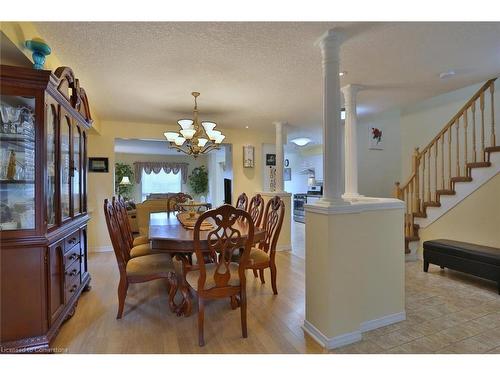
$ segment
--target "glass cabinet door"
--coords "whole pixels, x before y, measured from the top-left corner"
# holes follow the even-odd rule
[[[46,127],[47,145],[46,149],[47,155],[46,157],[47,161],[47,189],[46,193],[47,213],[46,220],[49,228],[56,224],[56,182],[57,184],[56,175],[56,152],[57,130],[57,108],[55,104],[48,104],[46,107]]]
[[[81,186],[80,182],[81,176],[81,138],[81,131],[79,127],[75,125],[73,132],[73,190],[73,207],[74,217],[81,213],[81,195],[80,190]]]
[[[68,219],[70,216],[70,191],[71,175],[70,152],[70,143],[71,121],[68,115],[64,114],[61,116],[60,137],[60,161],[61,185],[60,200],[62,220]]]
[[[85,131],[82,131],[82,154],[81,152],[82,163],[82,212],[87,212],[87,136]]]
[[[0,110],[1,114],[0,131],[0,231],[27,229],[35,229],[35,99],[32,97],[0,95]]]

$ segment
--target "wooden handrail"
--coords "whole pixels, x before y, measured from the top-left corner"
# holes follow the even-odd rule
[[[429,143],[421,152],[420,155],[426,152],[450,127],[454,125],[454,124],[462,115],[476,100],[480,98],[481,94],[485,92],[493,83],[497,78],[495,78],[487,81],[471,98],[457,113],[433,139]]]
[[[406,243],[418,238],[418,228],[415,224],[415,217],[426,217],[426,208],[430,206],[436,207],[440,205],[440,196],[444,194],[454,194],[455,182],[471,181],[470,168],[485,166],[486,158],[486,135],[487,133],[491,147],[496,147],[495,120],[494,84],[496,78],[487,81],[461,108],[422,150],[415,148],[412,157],[412,171],[405,184],[396,183],[393,196],[405,202],[405,229]],[[490,108],[486,108],[487,98],[489,94],[491,103]],[[485,113],[491,115],[486,125]],[[478,161],[477,151],[481,156],[481,162]],[[476,128],[476,114],[479,121]],[[472,140],[472,148],[468,146]],[[479,131],[479,138],[475,135]],[[479,110],[476,110],[477,101]],[[469,110],[471,115],[469,123]]]

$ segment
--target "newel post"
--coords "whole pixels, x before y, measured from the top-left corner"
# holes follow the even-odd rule
[[[420,159],[419,155],[420,155],[418,146],[416,147],[413,154],[412,161],[412,172],[414,175],[414,182],[413,205],[413,210],[417,212],[420,212],[420,204],[419,195],[420,197],[419,188],[420,184],[419,183],[419,163]]]
[[[402,190],[400,188],[400,182],[395,182],[395,188],[394,186],[393,194],[394,198],[402,200]]]

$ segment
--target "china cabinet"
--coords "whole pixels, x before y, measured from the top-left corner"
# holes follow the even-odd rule
[[[62,323],[73,315],[82,291],[89,290],[90,277],[87,266],[87,227],[88,217],[86,204],[87,132],[92,124],[87,96],[69,67],[58,68],[55,72],[2,65],[0,69],[0,251],[0,351],[48,350]]]

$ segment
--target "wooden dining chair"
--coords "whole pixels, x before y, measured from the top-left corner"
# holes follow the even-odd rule
[[[276,282],[277,270],[275,260],[276,248],[285,214],[285,206],[283,201],[277,196],[276,196],[267,202],[265,210],[263,228],[266,232],[264,240],[259,243],[256,247],[252,247],[249,257],[247,268],[253,270],[255,277],[258,270],[260,276],[261,282],[265,284],[264,271],[266,268],[270,268],[272,288],[275,295],[278,294]]]
[[[248,212],[251,216],[255,226],[260,228],[260,226],[264,212],[264,201],[261,195],[259,194],[255,194],[257,195],[253,196],[249,203]]]
[[[186,203],[189,199],[193,199],[191,195],[180,192],[168,198],[167,203],[167,211],[170,216],[171,211],[172,212],[180,212],[185,210],[178,204],[181,203]]]
[[[113,205],[116,199],[121,214],[125,224],[125,227],[130,244],[132,247],[143,244],[149,243],[149,239],[147,235],[140,235],[134,238],[132,228],[129,220],[125,201],[122,196],[118,196],[118,198],[113,197]]]
[[[198,263],[194,265],[183,259],[182,270],[184,277],[191,291],[197,295],[198,305],[198,322],[199,346],[205,345],[204,336],[204,319],[205,301],[211,299],[231,298],[233,308],[240,307],[242,332],[243,337],[247,338],[247,312],[245,265],[247,263],[254,236],[254,226],[252,218],[246,211],[236,208],[226,203],[219,208],[207,211],[200,216],[194,227],[194,249]],[[206,220],[211,221],[215,227],[207,233],[208,253],[201,250],[201,224]],[[231,261],[233,253],[241,248],[244,248],[240,264]],[[211,254],[212,263],[205,263],[205,253]],[[243,237],[240,230],[243,226],[247,230],[247,237]]]
[[[168,289],[169,295],[168,299],[170,308],[173,312],[175,308],[174,299],[177,289],[177,280],[171,256],[168,254],[155,254],[140,256],[135,258],[131,258],[128,250],[127,239],[123,237],[118,222],[118,213],[108,199],[104,199],[104,209],[105,217],[110,237],[117,262],[120,275],[120,279],[118,287],[118,296],[119,304],[118,308],[117,319],[121,319],[123,312],[126,295],[130,283],[141,283],[157,279],[166,279],[168,283]]]
[[[241,209],[247,211],[248,207],[248,198],[247,196],[244,192],[238,196],[235,207],[239,209]]]
[[[128,249],[131,259],[140,256],[149,255],[155,253],[151,248],[148,236],[142,236],[138,237],[139,241],[134,239],[129,226],[127,226],[128,221],[128,217],[124,211],[120,200],[113,197],[112,200],[112,205],[116,213],[116,219],[124,242]]]

